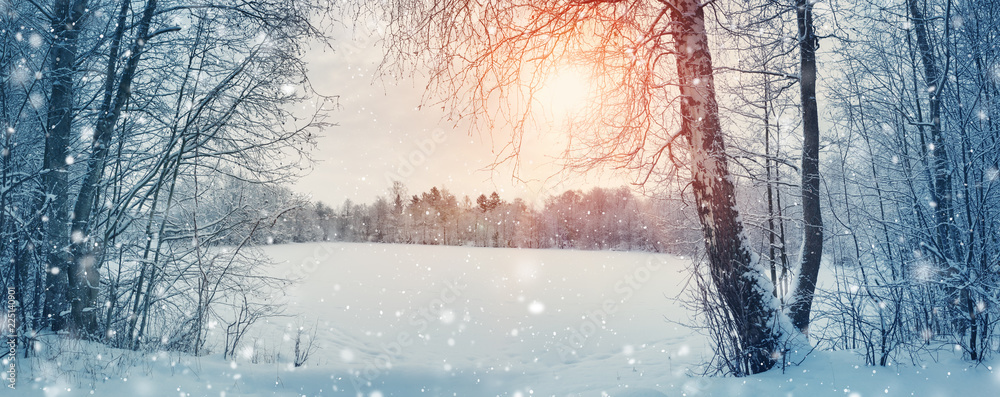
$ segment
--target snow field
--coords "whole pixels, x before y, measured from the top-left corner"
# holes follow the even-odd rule
[[[42,349],[52,360],[26,362],[32,378],[20,377],[13,395],[292,396],[632,396],[961,396],[998,395],[1000,376],[991,366],[973,366],[945,353],[927,367],[894,364],[888,367],[865,367],[854,352],[814,352],[801,364],[746,378],[711,378],[698,376],[698,365],[711,354],[703,337],[678,323],[689,323],[691,314],[676,301],[686,287],[688,260],[663,254],[560,250],[531,250],[350,243],[312,243],[266,247],[267,253],[281,262],[274,275],[297,278],[301,281],[274,298],[288,303],[287,317],[274,318],[255,329],[233,361],[222,360],[219,351],[201,358],[163,352],[148,354],[124,352],[82,342],[62,341]],[[316,326],[318,349],[303,368],[291,365],[295,328]]]

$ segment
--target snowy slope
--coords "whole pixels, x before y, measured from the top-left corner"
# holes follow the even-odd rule
[[[949,356],[925,369],[911,366],[868,367],[852,352],[814,352],[802,365],[743,379],[698,377],[696,366],[708,356],[705,339],[675,322],[689,322],[689,312],[675,301],[685,285],[687,260],[662,254],[334,243],[268,246],[267,253],[283,261],[276,275],[297,277],[302,281],[279,298],[289,303],[289,316],[261,325],[235,362],[222,361],[220,353],[198,358],[165,353],[138,356],[80,343],[68,347],[58,363],[36,363],[31,380],[21,375],[15,395],[207,395],[480,396],[675,396],[680,395],[819,396],[961,396],[996,395],[1000,387],[1000,376],[988,367],[972,367]],[[290,366],[294,326],[318,327],[319,349],[304,368]],[[135,367],[127,371],[116,369],[122,361]]]

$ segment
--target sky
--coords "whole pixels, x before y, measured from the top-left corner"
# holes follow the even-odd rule
[[[310,82],[318,94],[339,96],[339,107],[330,113],[329,121],[338,124],[321,130],[313,156],[316,161],[310,172],[293,185],[293,191],[309,195],[315,200],[338,206],[346,199],[370,204],[379,195],[385,195],[394,180],[403,181],[411,195],[426,191],[435,186],[446,188],[460,198],[467,194],[473,201],[479,195],[496,191],[506,200],[520,197],[537,204],[546,196],[558,194],[569,188],[588,188],[594,186],[620,186],[628,182],[607,173],[569,176],[561,171],[557,158],[565,144],[560,142],[561,136],[557,131],[532,131],[527,133],[516,179],[513,164],[505,163],[491,170],[491,165],[509,137],[509,128],[491,131],[471,132],[468,124],[456,124],[443,120],[444,113],[440,106],[421,107],[426,81],[419,76],[409,79],[379,78],[376,71],[383,55],[378,36],[363,27],[340,27],[332,30],[336,40],[330,49],[315,44],[306,55]]]

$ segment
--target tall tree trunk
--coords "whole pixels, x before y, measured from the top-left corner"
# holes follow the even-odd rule
[[[712,280],[737,327],[746,362],[751,373],[763,372],[773,367],[781,333],[777,325],[778,306],[772,294],[770,283],[762,267],[750,254],[735,201],[735,190],[728,168],[714,87],[712,63],[704,21],[704,14],[698,0],[680,0],[671,11],[677,58],[677,71],[680,82],[682,131],[691,147],[693,181],[692,185],[702,226]]]
[[[86,0],[55,0],[53,4],[53,17],[51,21],[52,38],[51,63],[51,93],[48,106],[45,145],[42,170],[45,193],[45,215],[47,219],[45,249],[47,260],[44,315],[51,330],[60,331],[67,325],[66,313],[69,306],[68,286],[72,275],[68,245],[70,241],[69,184],[68,171],[70,138],[72,130],[73,108],[75,101],[74,79],[76,70],[77,41],[86,6]]]
[[[956,242],[958,238],[953,223],[953,192],[951,164],[945,142],[941,120],[941,95],[945,81],[945,73],[941,70],[938,58],[931,46],[927,18],[915,0],[908,0],[909,13],[917,41],[917,48],[923,67],[923,77],[928,93],[929,123],[920,120],[920,125],[929,124],[931,142],[924,149],[929,160],[929,167],[932,174],[930,191],[933,210],[938,253],[935,257],[939,265],[949,278],[944,285],[946,296],[945,301],[952,306],[951,319],[961,333],[965,333],[967,321],[975,321],[975,311],[965,309],[975,306],[969,288],[958,287],[959,279],[968,277],[967,269],[960,269],[958,260],[961,256]],[[949,34],[951,5],[949,1],[945,17],[945,40],[946,46]],[[975,346],[975,341],[970,341],[970,347]],[[972,352],[971,356],[974,360],[977,356]]]
[[[136,30],[136,35],[119,81],[116,70],[119,49],[123,39],[129,2],[123,2],[118,19],[118,26],[112,38],[104,88],[104,96],[91,147],[92,151],[89,162],[89,168],[74,207],[73,234],[80,237],[74,239],[72,246],[75,267],[74,271],[76,282],[70,285],[70,290],[73,297],[72,316],[79,332],[85,335],[97,335],[96,309],[100,281],[99,272],[103,250],[99,247],[92,249],[94,241],[89,237],[92,214],[98,198],[103,174],[115,126],[120,116],[122,108],[131,96],[131,84],[136,71],[143,48],[146,42],[152,17],[157,5],[157,0],[149,0],[146,5],[143,15]],[[115,90],[115,80],[119,82]]]
[[[915,0],[908,0],[908,6],[917,42],[917,47],[923,67],[923,76],[928,92],[929,124],[931,144],[924,148],[927,152],[932,175],[932,187],[931,191],[939,253],[944,256],[946,261],[951,261],[956,257],[953,247],[950,228],[952,213],[952,177],[950,167],[949,154],[945,146],[941,122],[941,93],[944,80],[937,57],[931,46],[926,18]]]
[[[794,327],[808,335],[809,318],[822,256],[823,244],[823,225],[820,202],[819,147],[819,126],[816,93],[817,70],[816,63],[816,52],[818,48],[818,39],[815,34],[812,16],[812,2],[808,0],[796,0],[800,56],[800,95],[803,123],[803,137],[801,181],[804,229],[801,263],[797,284],[789,309],[789,315]]]

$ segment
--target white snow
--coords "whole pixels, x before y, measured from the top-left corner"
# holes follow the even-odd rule
[[[36,33],[32,33],[29,37],[28,41],[31,46],[32,47],[36,49],[40,48],[44,43],[44,40],[41,35],[40,35]]]
[[[139,355],[75,341],[69,347],[45,345],[40,353],[44,356],[52,349],[63,349],[57,360],[29,362],[19,358],[18,365],[31,367],[29,373],[18,373],[16,395],[79,396],[87,395],[284,396],[684,396],[975,396],[1000,388],[1000,375],[987,365],[976,366],[960,360],[960,353],[937,352],[939,361],[915,365],[908,360],[885,367],[866,367],[855,351],[814,352],[801,364],[746,378],[714,378],[697,375],[697,366],[711,355],[704,338],[676,322],[689,323],[691,314],[674,300],[686,284],[688,260],[660,254],[555,250],[528,250],[379,244],[317,243],[267,246],[267,253],[284,261],[283,270],[302,279],[300,284],[283,291],[290,318],[276,318],[252,332],[236,361],[223,360],[218,345],[209,356],[197,357],[164,352]],[[317,323],[319,348],[302,368],[291,366],[294,338],[285,341],[288,330]],[[524,278],[524,268],[532,269],[530,283]],[[803,356],[792,353],[789,358],[797,363]],[[101,368],[95,381],[89,369]],[[244,356],[260,356],[256,363]]]

